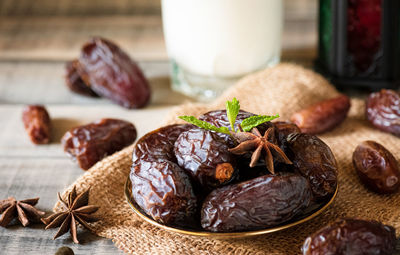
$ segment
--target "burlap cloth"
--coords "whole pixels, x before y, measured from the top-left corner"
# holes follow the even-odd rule
[[[91,185],[90,203],[100,205],[100,212],[103,216],[100,222],[93,224],[94,233],[100,236],[112,239],[116,246],[128,253],[141,254],[298,254],[306,236],[333,220],[344,216],[378,220],[393,226],[400,232],[400,195],[378,195],[369,191],[361,185],[351,162],[352,154],[356,146],[365,139],[374,140],[382,144],[393,153],[396,158],[400,158],[400,139],[372,128],[364,117],[364,102],[358,99],[352,99],[352,105],[348,118],[333,131],[320,136],[333,150],[339,166],[339,184],[340,190],[334,203],[323,214],[312,220],[287,230],[252,238],[223,240],[187,236],[167,232],[142,221],[133,212],[124,198],[124,184],[130,171],[132,146],[121,151],[99,162],[77,180],[65,191],[64,195],[75,185],[79,191]],[[339,92],[322,77],[314,72],[292,64],[281,64],[275,67],[245,77],[211,104],[186,104],[178,107],[167,116],[165,124],[177,122],[176,115],[198,115],[209,110],[224,108],[225,101],[234,97],[240,101],[242,109],[259,114],[281,114],[280,121],[290,118],[291,114],[315,102],[335,96]],[[60,209],[57,204],[55,210]]]

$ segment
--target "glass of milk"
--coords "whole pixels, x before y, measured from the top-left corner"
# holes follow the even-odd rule
[[[201,100],[210,99],[215,97],[241,77],[252,72],[277,64],[280,60],[282,24],[283,20],[283,5],[282,0],[162,0],[163,27],[167,50],[171,63],[172,88],[178,91]]]

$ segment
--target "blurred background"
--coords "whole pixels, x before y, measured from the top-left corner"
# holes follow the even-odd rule
[[[160,0],[69,0],[0,0],[0,60],[11,60],[28,59],[34,61],[62,61],[71,59],[77,55],[82,44],[92,35],[100,35],[115,41],[134,58],[139,61],[166,61],[167,57],[163,38]],[[285,23],[283,39],[283,59],[306,62],[314,56],[317,39],[317,0],[285,0]]]
[[[81,46],[92,36],[97,35],[113,40],[134,59],[139,62],[150,82],[153,89],[151,105],[175,105],[189,99],[182,95],[171,91],[169,76],[169,65],[163,36],[160,0],[58,0],[0,0],[0,103],[59,103],[97,104],[103,101],[89,99],[69,93],[63,78],[65,61],[70,60],[77,57]],[[284,0],[284,26],[282,42],[282,61],[291,61],[310,67],[316,55],[317,35],[317,0]],[[35,88],[29,93],[20,93],[28,88]],[[43,97],[44,93],[50,96]]]

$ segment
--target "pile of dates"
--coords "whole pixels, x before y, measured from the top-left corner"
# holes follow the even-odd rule
[[[191,124],[178,124],[166,126],[144,135],[137,143],[133,151],[131,177],[133,198],[142,211],[156,221],[162,224],[190,229],[202,229],[213,232],[227,232],[256,230],[276,226],[299,218],[331,199],[337,189],[337,164],[334,156],[329,147],[315,135],[302,133],[297,125],[289,122],[265,122],[250,131],[239,133],[238,140],[229,135],[200,128]],[[218,127],[232,128],[225,109],[204,113],[199,119]],[[240,110],[235,121],[235,125],[255,114]],[[243,152],[234,154],[234,150]]]

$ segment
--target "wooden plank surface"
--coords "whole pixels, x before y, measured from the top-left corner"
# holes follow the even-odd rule
[[[123,16],[119,17],[107,16],[99,17],[0,17],[0,60],[69,60],[78,56],[80,48],[90,37],[95,35],[113,39],[128,53],[137,60],[144,61],[164,61],[168,59],[163,38],[161,16]],[[300,52],[304,50],[308,53],[315,48],[316,38],[316,29],[314,20],[294,20],[286,22],[282,40],[282,48],[289,53],[295,51]]]

